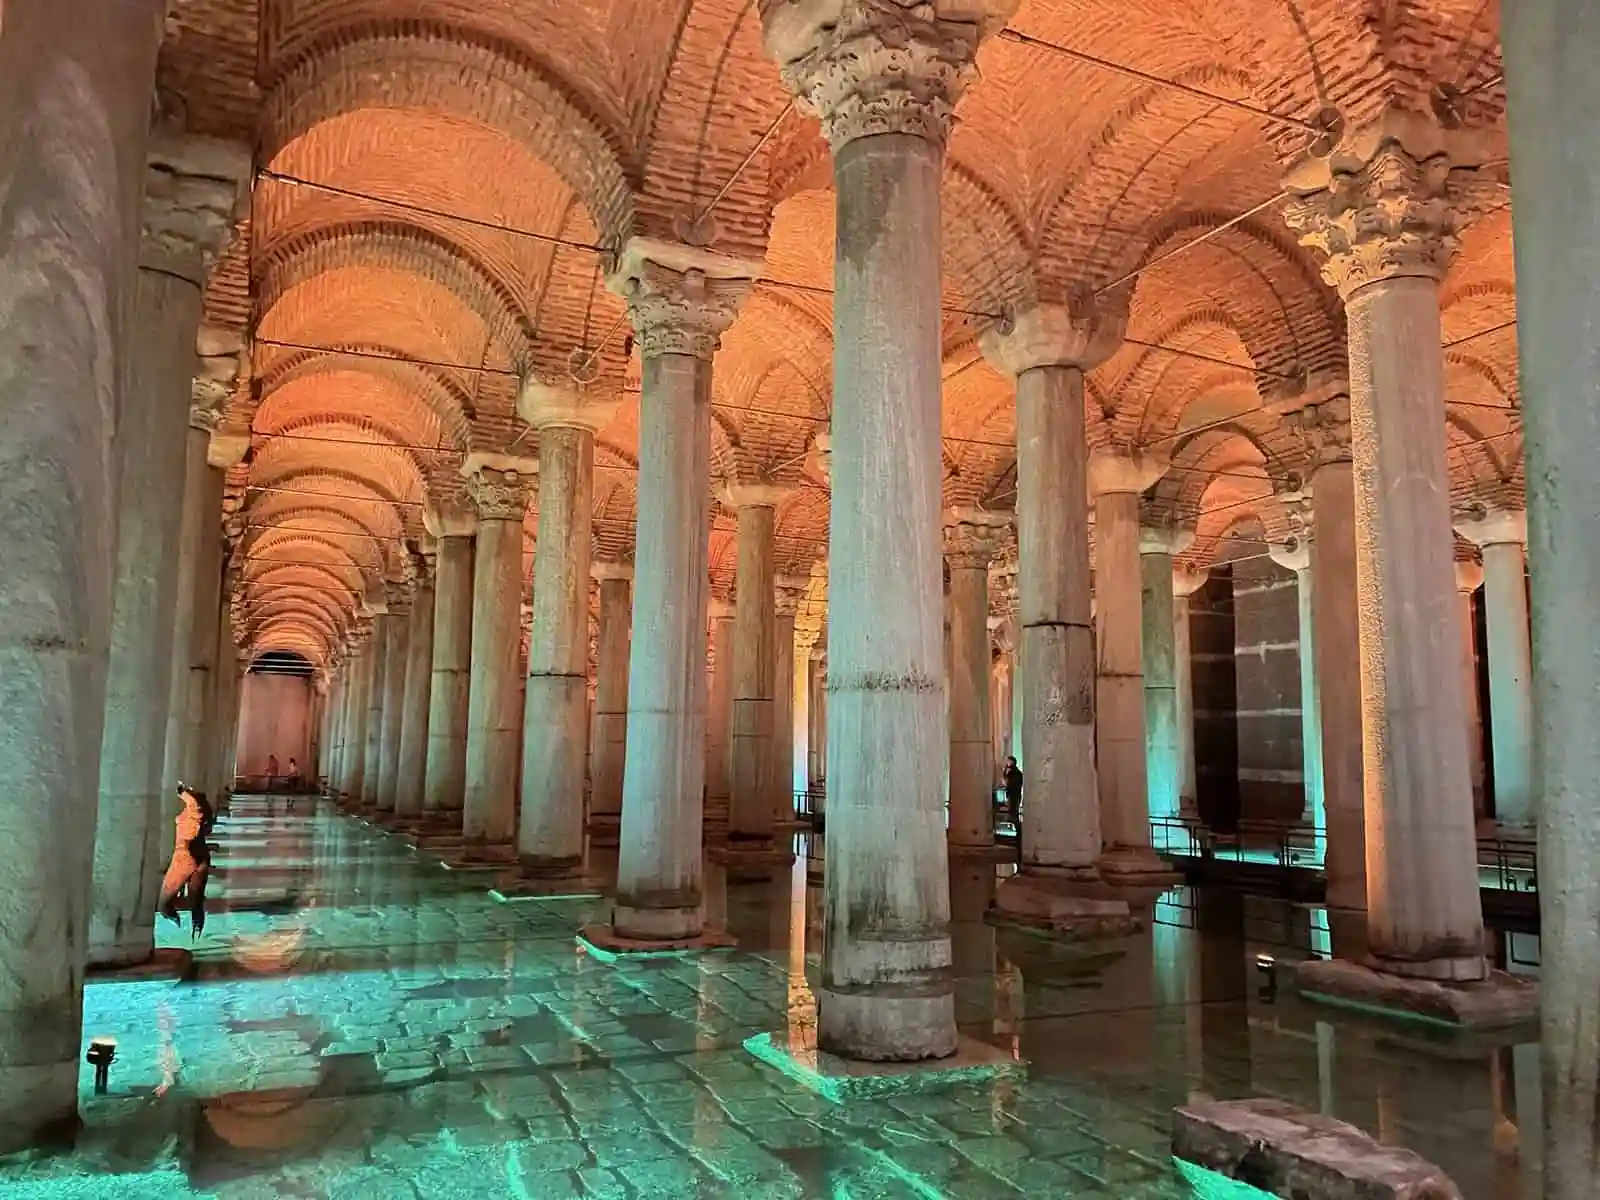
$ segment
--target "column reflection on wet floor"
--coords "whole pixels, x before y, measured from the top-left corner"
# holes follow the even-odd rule
[[[611,1196],[980,1197],[1047,1194],[1140,1200],[1194,1198],[1169,1159],[1170,1109],[1194,1097],[1278,1096],[1410,1147],[1447,1170],[1471,1200],[1530,1200],[1538,1194],[1537,1046],[1460,1040],[1308,1007],[1267,987],[1256,959],[1328,951],[1344,926],[1315,910],[1219,890],[1178,889],[1148,903],[1146,932],[1123,941],[1075,944],[995,921],[995,867],[958,861],[950,868],[952,966],[960,1031],[1026,1063],[1025,1074],[924,1090],[913,1082],[872,1098],[833,1103],[748,1054],[743,1041],[763,1031],[803,1044],[814,1038],[824,857],[802,837],[800,861],[764,880],[731,883],[710,863],[705,871],[707,919],[730,930],[737,949],[660,958],[601,960],[574,943],[575,930],[603,914],[604,899],[493,901],[484,877],[445,871],[401,841],[311,799],[240,798],[218,826],[213,908],[186,983],[90,984],[83,1033],[118,1040],[109,1094],[96,1098],[85,1067],[82,1133],[68,1152],[0,1162],[0,1193],[43,1199],[82,1195],[87,1176],[134,1196]],[[189,929],[162,924],[163,943],[191,945]],[[601,851],[590,868],[615,878]]]

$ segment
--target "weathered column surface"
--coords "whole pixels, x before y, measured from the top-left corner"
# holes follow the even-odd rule
[[[1453,252],[1458,214],[1452,209],[1457,161],[1441,129],[1398,114],[1348,136],[1340,154],[1306,163],[1289,181],[1297,196],[1287,215],[1305,241],[1330,255],[1324,274],[1344,298],[1348,326],[1357,591],[1360,632],[1369,945],[1372,963],[1389,975],[1451,981],[1479,980],[1486,975],[1463,705],[1458,688],[1440,685],[1459,676],[1438,284]]]
[[[479,521],[475,550],[463,832],[472,858],[509,859],[512,854],[521,726],[518,677],[519,625],[523,532],[529,484],[538,467],[534,461],[478,453],[469,456],[462,469]]]
[[[627,298],[642,357],[634,611],[635,622],[629,657],[627,739],[617,896],[609,936],[619,944],[691,943],[702,937],[702,807],[706,760],[706,632],[709,502],[705,481],[710,455],[711,362],[758,267],[691,248],[634,239],[624,248],[619,271],[608,283]]]
[[[993,797],[996,780],[991,723],[988,569],[1003,548],[1011,522],[1011,514],[966,508],[946,510],[943,520],[943,551],[950,578],[950,607],[951,671],[949,679],[949,804],[947,838],[952,852],[993,850]]]
[[[777,849],[781,851],[784,861],[791,861],[795,813],[794,801],[796,748],[797,704],[804,705],[803,687],[804,677],[796,668],[796,624],[798,609],[809,584],[809,577],[780,575],[775,578],[773,745],[774,776],[770,785],[773,819],[777,834]]]
[[[1593,287],[1600,274],[1600,162],[1590,125],[1600,94],[1592,53],[1600,40],[1600,9],[1585,0],[1527,0],[1504,6],[1501,21],[1510,113],[1519,356],[1521,361],[1531,581],[1534,708],[1537,724],[1533,773],[1538,825],[1542,963],[1543,1188],[1545,1200],[1586,1200],[1600,1193],[1600,938],[1600,756],[1600,643],[1595,639],[1593,598],[1600,594],[1600,548],[1594,533],[1600,514],[1600,476],[1593,456],[1600,439],[1600,300]]]
[[[1456,558],[1455,569],[1462,642],[1463,693],[1466,702],[1469,770],[1473,789],[1475,817],[1481,822],[1487,814],[1485,767],[1483,752],[1482,718],[1478,684],[1478,655],[1474,606],[1474,594],[1484,581],[1484,570],[1479,563]]]
[[[709,647],[708,692],[704,742],[705,766],[705,821],[722,826],[724,830],[731,826],[731,745],[733,673],[736,609],[733,605],[711,596],[707,603],[707,616]]]
[[[383,753],[384,709],[391,650],[390,627],[396,616],[390,611],[388,595],[373,604],[373,635],[368,647],[368,684],[366,688],[365,739],[363,757],[364,768],[359,799],[362,808],[373,809],[380,807]]]
[[[426,762],[429,737],[430,696],[433,675],[434,631],[436,612],[434,555],[424,552],[417,555],[403,691],[400,742],[395,781],[395,812],[399,817],[414,821],[423,813],[426,778]]]
[[[935,8],[847,4],[832,8],[762,5],[767,45],[802,104],[819,115],[832,149],[836,199],[834,392],[852,397],[833,414],[828,646],[830,655],[828,857],[824,953],[818,992],[818,1042],[826,1050],[859,1059],[911,1060],[949,1055],[956,1047],[950,967],[949,894],[941,779],[944,686],[939,528],[941,480],[940,184],[952,110],[983,34],[999,27],[1015,4],[970,9],[971,20],[940,19]]]
[[[116,560],[89,928],[89,962],[99,966],[145,962],[154,951],[155,907],[165,863],[162,845],[171,838],[167,812],[176,808],[162,787],[173,683],[187,427],[197,358],[195,345],[208,257],[217,251],[231,224],[236,182],[248,170],[248,161],[229,144],[182,139],[168,133],[157,138],[146,167],[142,233],[132,307],[136,335],[129,339],[116,436],[118,473]]]
[[[1312,545],[1309,538],[1291,537],[1289,542],[1271,547],[1269,553],[1273,563],[1295,573],[1297,586],[1297,624],[1302,732],[1302,773],[1305,798],[1302,819],[1310,823],[1326,842],[1327,822],[1322,783],[1322,744],[1315,645],[1315,582],[1312,571]]]
[[[1173,557],[1192,544],[1192,533],[1166,528],[1145,528],[1140,530],[1139,555],[1141,578],[1141,652],[1146,740],[1146,771],[1149,793],[1149,817],[1175,821],[1181,810],[1182,765],[1179,739]]]
[[[591,572],[599,583],[599,625],[597,673],[593,722],[591,727],[592,751],[590,825],[591,838],[596,844],[611,846],[619,844],[626,752],[629,654],[632,611],[632,563],[595,562]]]
[[[471,673],[476,513],[463,503],[426,513],[430,531],[437,539],[433,660],[431,673],[424,808],[445,823],[460,826],[466,786],[466,752]]]
[[[1121,881],[1153,881],[1170,873],[1151,848],[1144,703],[1139,510],[1140,494],[1164,474],[1164,464],[1141,453],[1118,453],[1106,449],[1092,456],[1089,471],[1091,493],[1095,498],[1095,589],[1098,605],[1097,670],[1097,748],[1103,840],[1102,872]]]
[[[522,726],[521,807],[517,841],[518,871],[526,885],[544,879],[556,887],[581,873],[584,856],[584,786],[588,739],[589,594],[592,547],[591,531],[595,432],[610,422],[616,404],[596,404],[570,392],[527,382],[520,393],[518,408],[523,420],[539,431],[538,535],[534,555],[530,641]]]
[[[1209,576],[1207,571],[1175,566],[1172,574],[1174,633],[1177,755],[1180,765],[1180,815],[1187,820],[1198,820],[1193,681],[1190,617],[1190,601],[1194,593],[1204,586]]]
[[[1457,532],[1482,548],[1486,649],[1489,683],[1489,716],[1492,751],[1494,814],[1499,825],[1531,829],[1536,820],[1532,782],[1533,724],[1531,656],[1525,557],[1528,530],[1525,511],[1510,509],[1488,509],[1456,523]]]
[[[342,768],[345,707],[348,691],[347,648],[342,644],[334,647],[327,668],[332,681],[328,696],[328,726],[322,763],[323,790],[330,796],[337,795]]]
[[[998,889],[997,905],[1013,917],[1088,932],[1114,932],[1131,920],[1126,903],[1084,896],[1101,882],[1097,863],[1102,847],[1095,746],[1095,670],[1088,541],[1088,458],[1084,422],[1084,375],[1116,348],[1126,316],[1121,308],[1077,310],[1055,306],[1030,308],[1016,316],[1011,333],[985,335],[984,352],[1017,380],[1017,687],[1022,713],[1019,758],[1024,774],[1020,872]]]
[[[728,489],[723,502],[737,513],[737,564],[731,673],[729,865],[755,866],[790,860],[788,850],[775,851],[773,843],[774,787],[777,772],[774,754],[775,638],[775,511],[790,490],[757,484],[742,484]]]
[[[396,788],[403,723],[407,668],[409,663],[410,628],[412,612],[412,595],[402,582],[392,585],[386,648],[378,793],[378,806],[385,813],[394,813],[396,804]]]
[[[356,627],[352,633],[350,672],[351,681],[346,739],[345,800],[352,806],[359,806],[365,785],[368,701],[373,680],[372,662],[375,651],[376,628],[374,623],[378,613],[364,600]]]

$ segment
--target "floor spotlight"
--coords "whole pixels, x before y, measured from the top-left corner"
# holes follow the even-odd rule
[[[1269,1003],[1275,1002],[1278,988],[1275,958],[1269,954],[1261,953],[1256,956],[1255,963],[1260,980],[1258,998]]]
[[[95,1067],[94,1090],[96,1095],[106,1094],[109,1081],[109,1070],[116,1057],[116,1039],[102,1036],[91,1039],[85,1057],[87,1062]]]

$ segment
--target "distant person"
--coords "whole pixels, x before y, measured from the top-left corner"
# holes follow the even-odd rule
[[[1006,798],[1006,807],[1010,821],[1014,824],[1020,824],[1020,809],[1023,787],[1023,775],[1014,756],[1008,756],[1002,774],[1002,780]]]
[[[288,761],[288,788],[289,792],[288,809],[294,811],[296,803],[296,794],[301,790],[303,781],[297,761],[292,755]]]
[[[267,761],[267,779],[266,790],[272,791],[279,775],[280,765],[275,754],[269,754]]]

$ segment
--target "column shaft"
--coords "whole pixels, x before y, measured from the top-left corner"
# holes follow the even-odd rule
[[[772,775],[769,788],[774,823],[794,821],[795,734],[797,681],[795,651],[795,612],[780,609],[774,619],[774,673]],[[782,850],[786,854],[792,841],[789,830],[781,833]]]
[[[360,805],[365,788],[368,708],[370,692],[373,684],[373,662],[377,634],[375,630],[368,633],[358,647],[351,664],[351,682],[346,741],[345,791],[351,804]]]
[[[1177,756],[1180,772],[1179,813],[1185,820],[1198,819],[1195,746],[1192,649],[1190,626],[1190,600],[1192,591],[1174,595],[1173,607],[1174,625],[1174,673],[1176,700],[1176,722]]]
[[[173,663],[170,669],[168,714],[164,749],[163,792],[171,795],[185,768],[185,751],[188,732],[191,653],[198,589],[197,571],[201,539],[220,511],[221,493],[220,474],[211,468],[208,459],[211,417],[192,412],[184,443],[183,493],[172,614]],[[216,511],[204,507],[212,497],[211,478],[218,480],[215,490]]]
[[[1493,799],[1496,819],[1503,825],[1532,827],[1536,817],[1531,779],[1533,730],[1530,635],[1523,545],[1517,541],[1486,544],[1482,550],[1486,625],[1486,647],[1489,681],[1489,712],[1493,759]]]
[[[390,613],[385,654],[384,694],[382,704],[382,725],[378,791],[377,796],[378,805],[384,812],[394,812],[396,808],[397,782],[404,715],[412,610],[408,605]]]
[[[765,850],[771,847],[773,810],[772,794],[775,766],[773,759],[774,647],[774,551],[775,509],[767,504],[742,504],[738,507],[737,576],[733,637],[731,714],[730,845]]]
[[[1297,583],[1299,657],[1305,803],[1304,818],[1326,837],[1327,817],[1325,805],[1320,692],[1316,655],[1315,578],[1309,560],[1306,566],[1296,571]]]
[[[1474,594],[1482,582],[1482,569],[1475,563],[1456,560],[1458,598],[1462,644],[1463,695],[1466,702],[1469,770],[1473,789],[1475,818],[1481,822],[1487,815],[1481,703],[1479,693],[1478,658]]]
[[[993,846],[993,795],[995,775],[991,729],[991,662],[988,627],[988,574],[986,561],[970,560],[959,565],[952,561],[950,573],[951,641],[952,672],[949,681],[949,749],[950,761],[948,839],[952,846],[981,848]]]
[[[434,637],[430,690],[424,807],[428,812],[461,813],[465,794],[467,728],[471,672],[474,559],[474,538],[469,535],[447,535],[439,537],[435,599]]]
[[[193,619],[191,623],[187,673],[186,726],[180,777],[192,786],[203,788],[207,785],[207,760],[215,727],[215,714],[212,706],[219,620],[221,609],[222,551],[221,508],[225,478],[223,470],[207,465],[198,502],[200,518],[194,557]]]
[[[1101,797],[1101,820],[1108,868],[1147,860],[1151,857],[1146,762],[1138,508],[1137,492],[1103,492],[1096,499],[1096,585],[1099,619],[1097,690],[1097,752]]]
[[[733,690],[735,621],[733,608],[713,598],[708,605],[711,667],[707,679],[708,694],[705,734],[705,799],[707,820],[715,818],[731,823],[732,708]]]
[[[373,634],[368,647],[369,682],[366,689],[365,739],[363,757],[364,766],[360,802],[364,808],[381,808],[384,718],[391,650],[390,629],[397,615],[386,611],[374,615]]]
[[[481,514],[475,554],[463,833],[470,841],[498,846],[512,842],[521,728],[518,684],[519,602],[522,580],[522,522]]]
[[[608,566],[601,574],[599,586],[599,637],[596,692],[592,730],[593,748],[590,821],[594,838],[607,844],[616,845],[620,830],[626,750],[628,691],[628,670],[631,620],[631,569]]]
[[[1177,819],[1181,806],[1182,766],[1179,747],[1177,677],[1172,555],[1169,551],[1144,549],[1140,554],[1143,688],[1150,818]]]
[[[414,595],[407,649],[400,744],[395,783],[395,812],[401,817],[418,818],[423,810],[429,737],[430,693],[433,678],[434,632],[436,605],[434,585],[425,568]]]

